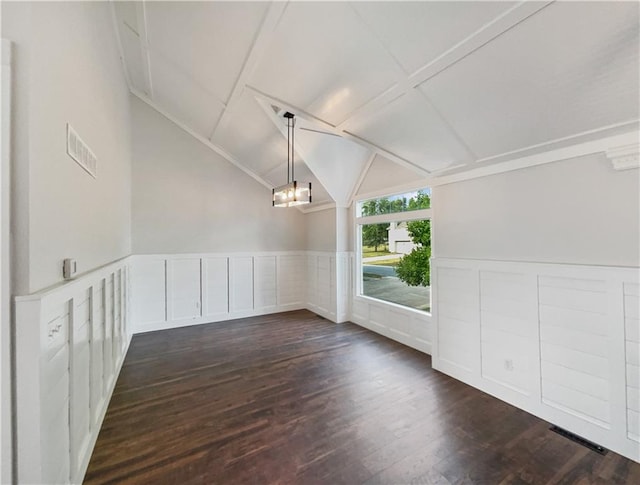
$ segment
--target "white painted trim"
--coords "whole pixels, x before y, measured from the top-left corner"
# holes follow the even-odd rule
[[[547,141],[510,151],[476,160],[476,164],[481,164],[489,162],[508,161],[534,155],[541,153],[545,153],[580,145],[591,141],[612,138],[611,132],[625,133],[635,131],[637,134],[637,128],[640,124],[640,120],[630,120],[623,122],[598,128]],[[442,169],[443,172],[448,169]]]
[[[434,187],[483,177],[560,161],[600,153],[604,153],[611,147],[637,142],[637,131],[632,131],[623,134],[602,138],[548,151],[489,165],[458,173],[447,175],[438,175],[427,179],[427,186]]]
[[[128,87],[131,92],[132,87],[133,87],[126,63],[123,46],[119,30],[119,24],[118,19],[115,8],[115,4],[116,0],[109,0],[110,6],[111,11],[112,23],[114,30],[114,34],[116,41],[119,55],[121,63],[122,71]]]
[[[293,250],[291,251],[258,251],[252,252],[248,251],[238,252],[218,252],[196,253],[164,253],[138,254],[130,256],[135,260],[148,259],[165,259],[169,260],[176,259],[199,259],[213,257],[231,258],[238,257],[253,257],[276,256],[303,256],[309,254],[309,251],[303,250]]]
[[[5,39],[1,39],[1,79],[0,84],[1,104],[0,163],[0,397],[0,483],[8,483],[12,482],[13,468],[13,430],[14,424],[12,414],[14,399],[12,387],[12,336],[11,325],[12,321],[11,302],[11,258],[10,237],[11,149],[11,133],[12,119],[11,115],[12,95],[12,43]]]
[[[356,196],[361,186],[369,172],[374,160],[378,154],[374,152],[367,161],[358,180],[357,180],[349,197],[350,204],[352,204],[354,199]]]
[[[147,31],[147,21],[145,0],[136,2],[135,6],[138,25],[138,36],[141,52],[142,63],[149,94],[151,100],[154,96],[154,93],[152,77],[150,54]]]
[[[352,203],[362,201],[390,196],[419,190],[431,187],[432,178],[423,178],[404,184],[398,185],[360,194],[355,194],[352,199]]]
[[[420,174],[424,175],[430,172],[412,162],[401,157],[368,141],[358,137],[349,132],[340,130],[330,123],[322,119],[299,107],[293,105],[284,100],[275,97],[261,91],[253,86],[247,85],[246,89],[250,91],[255,95],[257,99],[261,99],[270,104],[276,105],[294,113],[299,117],[310,123],[315,124],[322,130],[332,133],[355,142],[391,160],[400,165],[408,168]]]
[[[421,209],[411,211],[397,212],[386,214],[382,214],[371,216],[356,217],[355,220],[356,224],[360,225],[367,224],[372,224],[385,223],[428,219],[432,219],[432,209]]]
[[[305,309],[307,306],[304,303],[300,304],[280,305],[264,309],[249,311],[230,312],[223,315],[205,317],[201,317],[196,319],[167,321],[148,323],[150,324],[134,325],[132,333],[133,335],[150,332],[199,325],[224,322],[238,319],[284,312]]]
[[[340,131],[348,131],[348,125],[358,118],[367,117],[399,97],[409,92],[432,77],[445,70],[473,52],[487,44],[524,20],[553,2],[546,2],[520,2],[515,5],[425,65],[350,114],[347,118],[336,127]]]
[[[232,92],[227,101],[226,106],[210,135],[208,139],[213,140],[214,136],[218,129],[223,128],[227,125],[229,119],[227,115],[232,112],[241,96],[250,77],[263,56],[267,48],[274,36],[277,28],[288,5],[288,2],[272,2],[267,11],[264,17],[238,77],[234,85]]]

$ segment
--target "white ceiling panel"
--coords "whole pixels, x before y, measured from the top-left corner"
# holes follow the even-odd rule
[[[346,130],[428,171],[438,170],[448,166],[471,161],[471,157],[465,148],[443,122],[436,112],[418,92],[411,91],[392,102],[373,115],[362,119],[355,119],[348,124]]]
[[[516,2],[430,2],[354,2],[353,6],[408,73],[413,73],[482,27],[513,6]]]
[[[153,100],[170,113],[178,118],[197,133],[206,138],[210,136],[222,112],[223,107],[213,95],[193,80],[189,78],[158,54],[150,52],[151,75],[153,86]]]
[[[131,29],[137,33],[139,33],[136,5],[139,2],[129,1],[116,1],[112,3],[116,13],[116,15],[120,21],[128,25]]]
[[[253,96],[246,90],[234,105],[232,110],[225,113],[224,118],[219,124],[212,141],[232,154],[254,172],[260,174],[266,172],[286,160],[287,149],[286,142]]]
[[[366,194],[382,190],[391,187],[409,184],[424,177],[405,167],[399,165],[377,154],[368,170],[358,190],[358,194]]]
[[[479,158],[488,157],[638,118],[638,2],[556,2],[541,11],[425,83],[421,87]]]
[[[151,48],[159,52],[181,70],[195,79],[221,101],[226,102],[240,73],[268,7],[269,2],[146,2],[147,35]]]
[[[213,140],[248,169],[281,185],[286,178],[286,137],[268,103],[261,107],[254,94],[285,107],[323,131],[335,131],[307,117],[304,111],[339,127],[335,132],[367,146],[354,151],[340,143],[311,143],[317,156],[298,164],[318,187],[315,200],[343,199],[348,187],[339,160],[363,167],[363,153],[377,150],[400,163],[403,158],[417,167],[433,172],[456,166],[461,170],[472,168],[474,159],[491,164],[518,154],[544,150],[590,137],[600,137],[632,128],[626,123],[639,118],[639,34],[637,2],[554,2],[524,20],[507,13],[517,2],[292,2],[276,5],[269,2],[146,2],[114,2],[124,60],[132,90],[147,94],[155,104],[207,139],[217,126]],[[412,171],[377,157],[359,190],[374,191],[380,184],[397,185],[413,177]],[[406,77],[465,41],[477,49],[468,51],[438,72],[415,90]],[[490,25],[493,40],[479,39],[473,34]],[[310,168],[326,184],[323,188],[311,174]],[[233,91],[231,106],[224,107]],[[305,136],[296,147],[302,151]]]
[[[363,23],[349,4],[333,2],[299,3],[289,3],[277,32],[248,84],[270,95],[304,109],[333,124],[337,124],[346,118],[351,112],[395,83],[401,74],[401,70]]]
[[[304,121],[297,124],[295,140],[297,148],[309,168],[323,184],[334,201],[341,206],[347,206],[350,201],[350,197],[361,174],[372,154],[368,149],[347,139],[331,134],[322,133],[314,130],[314,126],[306,126],[312,130],[304,129]]]

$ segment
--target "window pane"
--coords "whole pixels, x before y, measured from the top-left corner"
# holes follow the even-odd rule
[[[430,220],[417,220],[401,222],[361,225],[362,251],[362,295],[430,312],[430,276],[429,259],[431,255]]]
[[[412,192],[386,197],[357,202],[357,213],[358,217],[401,212],[430,208],[430,200],[431,192],[430,188],[426,188]]]

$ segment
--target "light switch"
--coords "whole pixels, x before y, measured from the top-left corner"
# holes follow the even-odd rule
[[[74,278],[77,273],[77,263],[75,259],[70,259],[68,258],[63,260],[63,275],[64,279],[70,279]]]

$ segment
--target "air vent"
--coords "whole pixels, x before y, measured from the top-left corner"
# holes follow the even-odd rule
[[[72,158],[85,170],[93,177],[97,179],[97,159],[95,155],[78,135],[76,131],[67,123],[67,153]]]
[[[585,447],[602,455],[606,455],[608,450],[605,448],[588,440],[555,425],[550,428],[550,430],[572,441]]]

